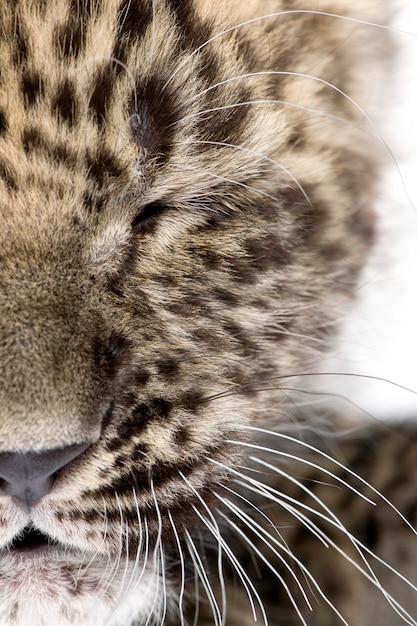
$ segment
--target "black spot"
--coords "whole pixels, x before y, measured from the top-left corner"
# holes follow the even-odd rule
[[[234,293],[221,287],[215,287],[212,291],[214,298],[219,301],[225,304],[230,305],[234,305],[238,304],[238,297]]]
[[[18,187],[17,182],[17,178],[16,174],[11,166],[7,164],[0,161],[0,178],[2,178],[6,185],[10,190],[17,190]]]
[[[87,21],[96,15],[97,17],[100,13],[100,2],[97,2],[97,0],[70,0],[69,12],[76,15],[80,20]]]
[[[136,92],[130,97],[129,108],[133,113],[131,117],[131,133],[133,141],[144,150],[160,165],[165,164],[171,152],[174,139],[177,120],[181,119],[186,112],[183,104],[177,93],[171,93],[170,88],[166,86],[166,78],[160,75],[153,75],[136,81]]]
[[[198,340],[215,347],[221,347],[224,343],[224,336],[221,332],[220,334],[217,329],[209,329],[205,327],[200,327],[193,330],[193,334]]]
[[[134,371],[133,380],[133,384],[137,387],[141,387],[145,385],[148,381],[151,375],[147,370],[143,369],[138,369]]]
[[[118,17],[117,32],[117,36],[113,51],[112,56],[123,63],[126,61],[130,48],[142,37],[153,16],[152,3],[144,2],[140,0],[123,0],[120,6]],[[122,71],[122,67],[117,64],[116,73]]]
[[[46,146],[45,145],[45,139],[43,134],[37,127],[33,126],[25,127],[22,133],[22,142],[25,153],[29,153],[35,150],[44,150]]]
[[[91,510],[84,511],[82,516],[84,520],[90,524],[94,522],[100,517],[100,513],[95,509],[89,509]]]
[[[85,43],[85,23],[72,13],[66,23],[57,25],[53,37],[55,48],[59,59],[71,57],[77,58],[83,50]]]
[[[28,56],[28,34],[25,28],[22,24],[19,18],[17,18],[15,24],[15,28],[14,47],[15,47],[13,60],[16,65],[19,66],[27,64]]]
[[[110,424],[114,409],[114,404],[112,401],[109,406],[107,408],[103,416],[102,421],[102,430],[105,431],[105,430],[109,425]]]
[[[177,430],[174,435],[174,440],[176,444],[180,447],[182,447],[188,443],[190,439],[190,432],[188,428],[184,426],[183,426]]]
[[[147,425],[151,417],[149,407],[146,403],[139,403],[132,411],[131,415],[135,429],[136,434],[139,434]]]
[[[234,106],[227,108],[212,111],[197,119],[197,128],[198,138],[200,141],[213,142],[220,144],[225,144],[240,145],[244,139],[244,131],[247,130],[247,120],[252,114],[251,106],[247,106]],[[253,97],[250,91],[239,85],[231,95],[232,100],[226,98],[222,91],[222,85],[206,93],[207,100],[202,108],[213,109],[223,106],[225,107],[239,103],[250,102]],[[226,146],[201,143],[201,150],[229,150],[232,156],[234,149]]]
[[[54,161],[67,164],[68,165],[70,164],[76,167],[77,163],[77,157],[75,154],[71,153],[66,144],[60,142],[52,147],[51,154],[54,160]]]
[[[198,250],[197,253],[205,266],[209,269],[217,269],[221,263],[222,263],[223,259],[222,255],[218,252],[210,249],[205,249],[201,250]]]
[[[278,233],[269,232],[260,237],[249,237],[244,241],[243,246],[249,258],[249,262],[252,269],[258,272],[263,272],[272,267],[279,267],[287,263],[289,259],[288,253],[284,246]],[[271,224],[272,229],[275,224]]]
[[[154,398],[147,403],[143,402],[137,405],[133,410],[131,414],[133,427],[136,433],[139,433],[151,420],[163,420],[168,417],[173,407],[173,403],[163,398]]]
[[[108,194],[104,192],[99,193],[98,194],[96,190],[92,191],[87,189],[84,193],[83,198],[83,205],[86,210],[90,213],[96,212],[98,213],[102,211],[104,207],[108,200]]]
[[[141,444],[136,444],[133,452],[131,455],[131,460],[135,463],[139,463],[145,459],[149,449],[148,445],[144,443],[139,443]]]
[[[77,102],[76,89],[74,84],[71,80],[67,78],[59,85],[51,105],[52,112],[59,120],[64,122],[71,126],[75,123],[77,112]]]
[[[0,109],[0,136],[4,135],[7,133],[8,129],[8,121],[5,112]]]
[[[120,447],[120,442],[124,442],[129,441],[136,436],[141,433],[146,425],[146,423],[142,417],[140,420],[134,419],[125,419],[122,423],[118,425],[117,430],[119,445]]]
[[[45,89],[44,81],[41,75],[37,71],[24,70],[21,80],[21,91],[26,107],[32,107],[44,97]]]
[[[164,287],[169,288],[177,286],[178,282],[176,278],[176,277],[171,274],[161,274],[157,275],[152,275],[152,281],[154,281],[158,283]]]
[[[121,400],[124,407],[126,408],[130,408],[135,405],[137,401],[137,397],[135,393],[131,392],[127,392],[129,393],[124,394]]]
[[[86,158],[86,163],[88,170],[88,177],[97,183],[100,187],[104,185],[107,176],[118,178],[126,174],[125,168],[114,153],[105,147],[100,147],[93,153],[87,153]]]
[[[113,466],[119,468],[125,468],[127,464],[128,459],[127,458],[124,454],[118,454],[113,461]],[[121,440],[125,438],[121,436]]]
[[[104,125],[109,104],[112,96],[116,78],[115,65],[112,60],[108,60],[99,70],[94,80],[94,89],[89,101],[88,106],[90,113],[101,128]]]
[[[173,407],[173,403],[163,398],[153,398],[149,404],[149,411],[151,416],[160,419],[166,419],[169,415]]]
[[[200,407],[205,401],[202,391],[198,389],[194,389],[187,392],[181,397],[179,403],[181,407],[195,414]]]
[[[189,0],[168,0],[167,3],[173,14],[177,23],[177,27],[180,39],[180,44],[183,49],[192,51],[204,44],[210,37],[212,28],[211,24],[202,22],[196,14],[194,3]]]
[[[166,358],[160,360],[156,362],[156,366],[158,370],[159,374],[165,375],[171,377],[178,373],[179,365],[177,361],[171,358]]]
[[[172,314],[181,316],[185,317],[189,317],[194,316],[195,312],[188,302],[177,302],[173,301],[165,304],[165,308]]]

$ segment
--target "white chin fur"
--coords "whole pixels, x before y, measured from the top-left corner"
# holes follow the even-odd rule
[[[61,551],[54,554],[40,554],[26,557],[5,552],[0,554],[0,626],[130,626],[137,617],[142,615],[144,625],[149,615],[156,617],[148,621],[150,625],[162,618],[166,597],[169,604],[169,588],[165,594],[163,590],[164,580],[159,576],[158,563],[154,569],[154,560],[151,556],[142,575],[142,564],[127,563],[122,559],[116,570],[113,564],[97,559],[89,563],[90,557],[86,557],[84,561]]]

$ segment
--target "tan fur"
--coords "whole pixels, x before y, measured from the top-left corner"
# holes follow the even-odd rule
[[[205,514],[239,466],[248,463],[248,450],[229,441],[251,442],[250,423],[280,430],[291,415],[290,374],[312,372],[334,334],[338,318],[353,297],[360,270],[373,239],[373,198],[377,166],[372,126],[363,111],[375,103],[367,79],[382,72],[387,39],[384,30],[357,21],[384,22],[384,2],[358,2],[277,0],[240,2],[170,1],[7,0],[0,8],[0,243],[0,452],[26,454],[86,443],[90,447],[55,476],[51,492],[29,507],[0,493],[0,601],[5,605],[0,624],[26,625],[25,582],[10,595],[10,571],[17,569],[6,552],[18,534],[31,525],[59,544],[51,561],[57,586],[51,593],[42,573],[49,556],[23,562],[22,582],[31,577],[40,584],[33,623],[91,623],[95,598],[99,599],[99,625],[127,626],[161,620],[179,614],[179,541],[187,542]],[[74,579],[74,605],[67,599],[69,571]],[[153,589],[154,605],[143,591]]]

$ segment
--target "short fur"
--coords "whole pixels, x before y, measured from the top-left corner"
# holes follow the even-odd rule
[[[0,11],[0,432],[1,452],[38,452],[88,442],[88,450],[58,472],[51,492],[31,507],[0,493],[0,625],[83,624],[122,626],[176,621],[182,611],[193,613],[197,598],[188,583],[194,569],[211,601],[211,615],[198,620],[216,624],[216,605],[203,573],[206,562],[196,538],[211,527],[206,547],[215,542],[217,524],[232,511],[224,501],[237,486],[235,471],[250,464],[252,442],[263,439],[247,427],[265,427],[281,433],[296,410],[292,406],[295,373],[314,373],[341,314],[351,299],[375,230],[372,207],[377,168],[371,128],[361,107],[371,106],[366,79],[384,70],[385,30],[362,22],[384,22],[384,6],[379,0],[250,1],[160,0],[2,0]],[[56,546],[29,558],[14,548],[18,534],[39,529]],[[323,578],[324,593],[344,611],[349,624],[373,624],[372,617],[356,617],[350,594],[333,593]],[[253,623],[248,601],[243,616],[234,617],[234,591],[229,591],[227,624]],[[225,521],[223,554],[240,533]],[[267,592],[271,623],[286,624]],[[219,589],[222,577],[214,566],[210,571]],[[269,499],[259,489],[253,504]],[[334,609],[325,624],[339,623]],[[282,523],[278,510],[270,515],[279,527]],[[356,586],[357,574],[345,584]]]

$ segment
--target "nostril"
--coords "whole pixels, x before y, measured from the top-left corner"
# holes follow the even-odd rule
[[[54,474],[77,457],[89,447],[90,443],[83,443],[56,449],[51,449],[38,452],[0,452],[0,486],[4,492],[27,503],[33,502],[41,498],[49,492],[54,482]]]

